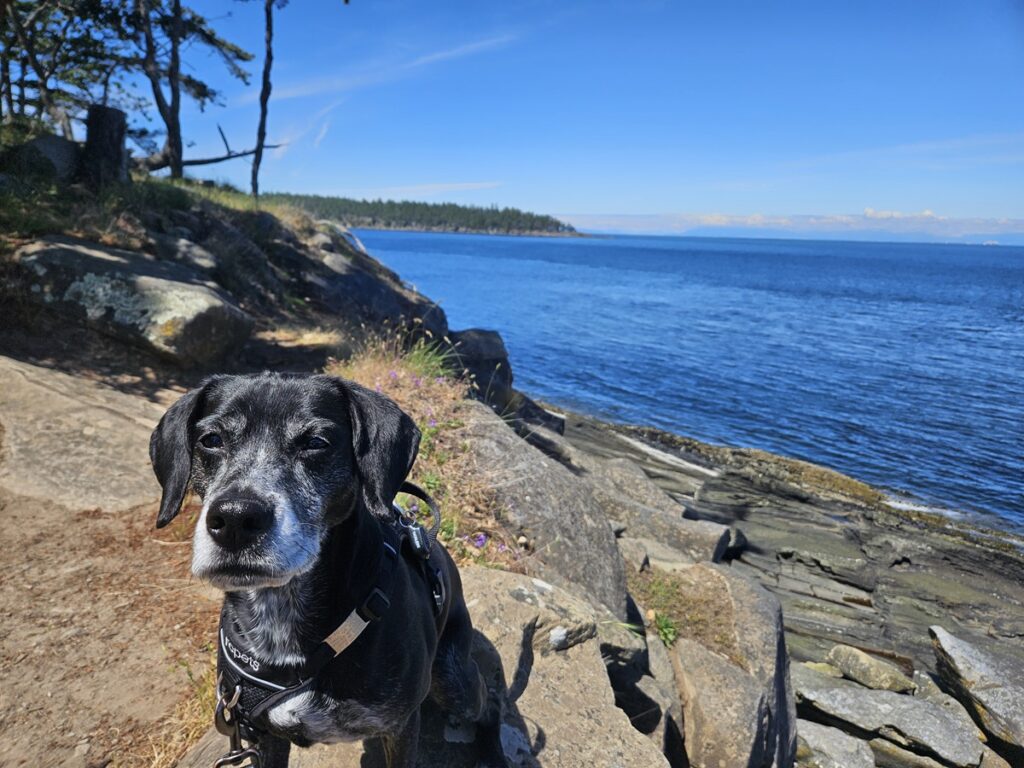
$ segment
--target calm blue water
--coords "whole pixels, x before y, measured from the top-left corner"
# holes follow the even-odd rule
[[[887,489],[911,494],[916,500],[1024,529],[1024,248],[940,245],[643,237],[552,239],[359,231],[369,251],[445,308],[452,328],[485,327],[500,330],[506,342],[518,388],[543,399],[615,421],[652,425],[710,442],[755,447],[824,464]]]

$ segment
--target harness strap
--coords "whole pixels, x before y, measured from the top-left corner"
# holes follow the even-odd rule
[[[390,606],[389,596],[398,560],[406,551],[432,591],[435,615],[440,615],[446,602],[447,592],[441,570],[427,563],[441,523],[440,513],[434,500],[424,491],[412,483],[404,482],[400,491],[416,496],[425,501],[435,520],[429,533],[395,504],[396,519],[394,524],[380,526],[384,537],[384,550],[376,584],[366,597],[307,657],[306,663],[300,668],[266,668],[250,653],[237,647],[229,637],[231,621],[226,614],[226,604],[220,620],[218,651],[219,697],[229,697],[237,690],[233,717],[237,719],[241,733],[250,741],[258,740],[257,720],[280,701],[308,689],[322,670],[355,642],[370,624],[382,618]]]

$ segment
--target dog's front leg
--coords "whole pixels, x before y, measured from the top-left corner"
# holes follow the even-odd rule
[[[420,713],[418,707],[407,720],[402,728],[396,732],[368,740],[364,744],[365,749],[364,758],[361,762],[362,768],[415,768],[417,756],[420,724]]]
[[[288,768],[291,744],[288,740],[267,734],[263,734],[259,740],[259,749],[261,760],[261,768]]]

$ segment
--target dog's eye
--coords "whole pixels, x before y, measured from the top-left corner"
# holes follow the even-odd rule
[[[221,448],[223,445],[223,441],[220,435],[216,433],[208,433],[200,438],[199,442],[205,449],[214,450]]]
[[[312,451],[317,451],[325,449],[329,447],[328,441],[321,437],[317,436],[311,436],[304,441],[303,450]]]

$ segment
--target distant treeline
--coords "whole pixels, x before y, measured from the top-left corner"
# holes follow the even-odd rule
[[[573,227],[550,216],[540,215],[511,208],[467,206],[448,203],[429,203],[405,201],[366,200],[298,194],[273,193],[264,195],[264,200],[292,205],[308,212],[315,217],[339,220],[351,227],[394,229],[410,229],[520,234],[535,233],[572,235],[576,233]]]

